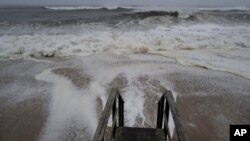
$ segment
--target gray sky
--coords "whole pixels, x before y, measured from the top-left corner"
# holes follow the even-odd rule
[[[55,5],[59,6],[68,5],[77,5],[81,6],[94,5],[117,6],[130,5],[142,5],[146,6],[150,5],[157,6],[159,5],[164,6],[162,5],[169,6],[214,6],[250,6],[250,0],[0,0],[0,5],[46,5],[44,6]]]

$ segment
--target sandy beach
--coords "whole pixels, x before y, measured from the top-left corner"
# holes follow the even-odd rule
[[[226,2],[215,3],[204,1],[203,7],[196,2],[187,2],[190,6],[171,7],[168,2],[164,1],[165,6],[152,0],[152,5],[117,5],[114,1],[113,6],[107,4],[90,5],[86,2],[74,6],[68,1],[63,7],[58,0],[54,5],[26,6],[17,5],[13,6],[2,6],[0,1],[0,114],[0,141],[91,141],[108,98],[110,89],[114,87],[118,89],[125,102],[124,109],[124,124],[128,127],[142,127],[155,128],[157,116],[157,103],[162,95],[165,88],[171,90],[175,99],[183,126],[190,141],[229,141],[229,124],[250,124],[250,8],[244,3],[236,2],[228,8]],[[169,119],[170,132],[173,133],[174,128],[172,118]],[[184,2],[176,2],[182,5]]]
[[[245,124],[250,122],[250,80],[230,73],[210,70],[200,67],[189,67],[178,64],[177,60],[161,56],[149,54],[121,55],[108,55],[93,55],[86,57],[65,57],[43,58],[36,58],[12,60],[0,60],[0,109],[1,113],[0,118],[0,140],[8,141],[27,140],[31,141],[42,140],[81,140],[88,141],[92,139],[99,117],[108,97],[107,92],[111,87],[118,87],[125,102],[125,126],[134,127],[156,127],[157,102],[162,94],[162,87],[172,90],[176,99],[177,105],[184,128],[188,136],[189,140],[194,141],[228,140],[229,136],[229,124]]]

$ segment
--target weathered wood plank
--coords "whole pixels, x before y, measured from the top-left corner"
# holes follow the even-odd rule
[[[115,112],[112,125],[110,133],[111,133],[109,137],[108,141],[112,141],[112,138],[113,140],[115,133],[114,135],[116,128],[117,122],[115,117],[117,117],[117,112]]]
[[[141,128],[123,127],[117,127],[116,132],[116,133],[114,141],[166,141],[166,140],[163,129],[149,128]]]
[[[171,137],[168,124],[168,117],[166,112],[164,112],[164,129],[165,135],[169,140]],[[169,110],[168,108],[167,110]]]
[[[176,104],[171,91],[167,90],[165,90],[164,95],[166,98],[169,105],[169,107],[171,111],[175,125],[176,133],[177,131],[178,141],[188,141],[188,140],[185,134],[181,123],[179,119],[179,113],[177,109]]]
[[[102,141],[103,139],[104,134],[105,132],[106,126],[108,122],[109,117],[110,117],[114,101],[115,101],[117,93],[117,89],[113,89],[115,88],[111,89],[111,91],[105,107],[101,117],[99,121],[98,126],[94,135],[93,141]]]

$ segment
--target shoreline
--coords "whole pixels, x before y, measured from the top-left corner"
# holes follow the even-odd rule
[[[38,115],[38,119],[44,120],[41,125],[36,127],[31,123],[31,127],[27,127],[23,132],[20,132],[24,139],[35,140],[41,139],[41,136],[50,136],[50,132],[46,131],[45,125],[47,121],[57,113],[63,117],[58,119],[68,118],[68,116],[59,113],[61,106],[56,106],[55,101],[59,100],[61,104],[66,103],[68,108],[63,109],[67,111],[75,110],[82,104],[84,100],[89,98],[93,99],[96,110],[87,111],[100,116],[101,109],[105,104],[107,97],[106,92],[110,86],[115,86],[120,88],[121,94],[126,102],[125,109],[125,126],[153,127],[156,121],[154,116],[155,112],[153,108],[146,103],[150,103],[155,107],[154,103],[161,94],[160,86],[164,86],[173,91],[177,96],[177,106],[185,129],[190,140],[210,140],[211,138],[221,140],[227,140],[227,125],[235,123],[250,122],[250,113],[249,109],[250,97],[249,80],[229,73],[217,71],[196,67],[192,67],[180,65],[175,60],[157,55],[143,54],[137,54],[135,55],[94,55],[86,57],[76,57],[78,56],[66,57],[46,58],[45,61],[29,59],[2,61],[0,63],[4,67],[0,69],[0,78],[6,81],[0,81],[0,100],[7,100],[0,109],[2,111],[10,111],[6,104],[14,106],[14,111],[28,110],[35,115],[35,107],[31,105],[33,100],[29,97],[38,98],[42,93],[46,93],[45,97],[46,101],[40,101],[42,105],[39,107],[46,110],[40,114],[46,115],[45,117]],[[80,119],[86,117],[86,105],[75,112],[69,112],[69,121],[66,120],[66,124],[55,124],[55,133],[59,135],[61,127],[63,131],[69,131],[73,134],[64,135],[62,138],[67,139],[79,139],[86,137],[91,140],[90,134],[85,131],[88,127],[84,124],[80,126],[70,126],[72,122],[77,125]],[[50,98],[55,94],[55,84],[40,81],[35,79],[35,76],[48,69],[52,69],[52,72],[57,72],[56,76],[73,86],[68,88],[67,98],[58,93],[54,100]],[[9,113],[4,112],[0,122],[6,124],[0,131],[6,131],[6,127],[14,124],[16,128],[16,133],[28,120],[27,115],[19,116],[16,112],[11,116],[16,116],[17,120],[8,119]],[[1,135],[3,139],[9,138],[14,141],[16,136],[12,136],[15,128],[11,126],[12,130]],[[30,138],[25,134],[34,130],[38,132],[40,137]],[[20,101],[30,100],[25,108],[15,108]],[[237,111],[237,115],[230,112],[231,108]],[[34,116],[31,115],[28,119],[36,121]],[[205,135],[202,133],[205,131],[211,131]],[[50,111],[53,104],[55,109]],[[59,136],[54,139],[61,139]],[[216,126],[219,122],[221,126]],[[74,71],[74,75],[70,74]],[[63,122],[59,120],[58,123]]]

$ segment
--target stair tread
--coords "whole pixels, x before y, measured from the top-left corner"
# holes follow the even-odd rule
[[[115,136],[114,140],[117,141],[165,141],[164,129],[148,128],[141,128],[123,127],[117,127],[116,131],[115,132]]]

